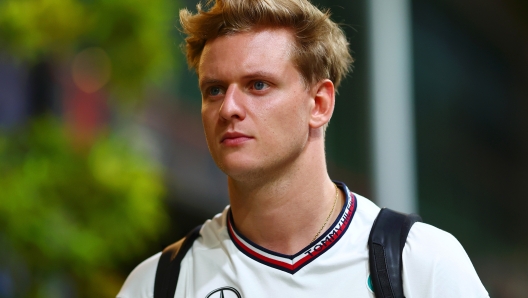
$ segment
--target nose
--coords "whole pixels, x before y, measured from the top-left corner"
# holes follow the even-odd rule
[[[235,119],[242,120],[245,118],[244,95],[243,91],[236,85],[234,84],[229,86],[224,97],[219,113],[220,117],[225,120],[228,121]]]

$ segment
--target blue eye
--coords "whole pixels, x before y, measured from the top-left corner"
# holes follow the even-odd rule
[[[253,83],[253,88],[256,90],[262,90],[266,88],[269,85],[262,81],[257,81]]]
[[[211,87],[209,90],[209,95],[214,96],[220,95],[222,91],[220,87],[214,86],[216,87]]]

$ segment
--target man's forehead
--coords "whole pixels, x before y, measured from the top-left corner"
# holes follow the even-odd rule
[[[223,63],[233,63],[248,69],[257,68],[255,71],[262,68],[266,59],[285,62],[289,61],[295,40],[291,31],[284,28],[259,28],[248,31],[223,35],[207,41],[202,52],[200,62],[198,66],[198,71],[199,77],[203,69],[211,70]],[[218,65],[211,65],[213,63]]]

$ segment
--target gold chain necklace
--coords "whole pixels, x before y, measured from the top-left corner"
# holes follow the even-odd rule
[[[324,223],[320,229],[312,240],[311,242],[314,242],[320,234],[323,229],[326,225],[328,221],[333,213],[335,208],[338,196],[338,189],[336,184],[334,184],[336,192],[334,201],[333,206],[330,213],[329,214]]]

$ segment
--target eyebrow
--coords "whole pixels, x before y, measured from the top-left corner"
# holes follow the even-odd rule
[[[261,71],[257,71],[243,76],[244,79],[261,79],[272,80],[276,80],[277,76],[278,75],[269,72]]]
[[[199,88],[202,89],[203,89],[204,86],[219,84],[225,83],[221,80],[215,79],[213,78],[205,77],[201,80],[199,80]]]

